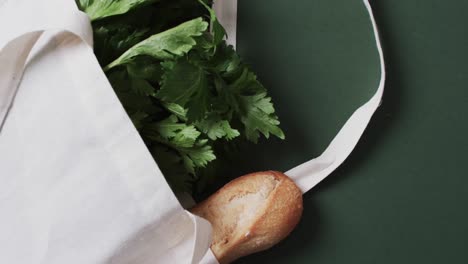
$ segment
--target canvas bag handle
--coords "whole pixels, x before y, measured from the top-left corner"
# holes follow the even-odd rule
[[[304,193],[310,190],[329,175],[341,165],[351,153],[359,141],[370,121],[373,115],[379,106],[383,96],[385,80],[386,76],[384,58],[377,26],[371,6],[368,0],[363,0],[364,5],[368,13],[372,27],[380,63],[381,74],[377,90],[370,100],[357,109],[346,122],[338,133],[323,153],[318,157],[297,166],[289,170],[285,173],[292,178]],[[237,0],[217,0],[214,7],[221,23],[225,26],[228,33],[228,42],[235,47],[236,43],[237,7]]]
[[[286,174],[293,178],[296,183],[304,193],[310,190],[324,179],[340,166],[347,158],[355,148],[374,114],[381,103],[383,95],[386,77],[385,63],[380,39],[378,29],[371,6],[368,0],[363,0],[364,4],[368,12],[372,26],[379,59],[381,72],[378,87],[372,98],[356,110],[347,121],[323,153],[318,157],[300,165],[286,172]]]

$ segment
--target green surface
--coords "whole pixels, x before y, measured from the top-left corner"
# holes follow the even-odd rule
[[[380,28],[387,62],[388,78],[383,104],[374,117],[363,139],[346,163],[322,183],[304,196],[305,206],[304,216],[299,226],[288,239],[271,250],[243,259],[237,263],[393,263],[468,263],[468,175],[466,171],[468,146],[468,107],[468,1],[447,1],[423,0],[390,1],[374,1],[375,14]],[[253,1],[240,1],[238,49],[270,90],[275,102],[287,136],[286,141],[258,145],[237,161],[239,166],[228,172],[232,174],[264,169],[286,170],[321,153],[354,109],[368,99],[377,86],[379,76],[378,59],[366,11],[361,0],[257,0]]]

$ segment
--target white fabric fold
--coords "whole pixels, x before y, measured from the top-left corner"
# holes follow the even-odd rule
[[[20,0],[1,7],[0,16],[0,114],[0,197],[0,210],[2,218],[0,225],[0,263],[156,263],[197,263],[209,247],[211,236],[211,228],[208,222],[185,211],[180,205],[125,112],[92,52],[92,34],[89,19],[77,9],[73,1],[53,0],[46,1]]]

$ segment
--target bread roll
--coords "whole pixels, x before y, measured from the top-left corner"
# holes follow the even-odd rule
[[[266,171],[249,174],[238,178],[230,182],[207,199],[190,210],[195,214],[208,220],[213,225],[213,240],[210,248],[221,264],[229,263],[241,257],[270,248],[288,235],[298,223],[301,217],[303,209],[302,193],[292,180],[282,173],[273,171]]]

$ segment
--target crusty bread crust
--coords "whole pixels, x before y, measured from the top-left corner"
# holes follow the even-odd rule
[[[229,263],[243,256],[267,249],[271,247],[286,237],[298,223],[301,217],[303,209],[302,192],[290,178],[280,172],[272,171],[267,171],[249,174],[238,178],[230,182],[207,199],[194,207],[191,211],[195,214],[207,219],[213,225],[213,238],[211,249],[221,264]]]

